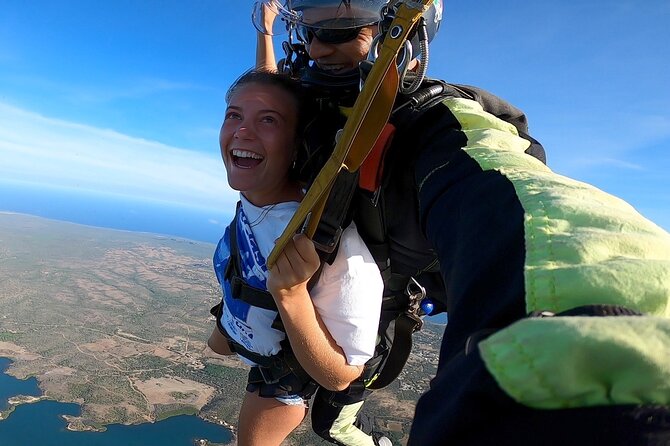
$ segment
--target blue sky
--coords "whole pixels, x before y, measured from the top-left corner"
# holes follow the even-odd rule
[[[20,1],[0,0],[0,181],[110,191],[119,194],[220,209],[232,207],[237,195],[228,188],[218,151],[217,136],[223,114],[225,90],[236,77],[253,64],[255,36],[249,17],[253,1],[209,0],[180,1],[164,0],[97,2],[78,0]],[[670,24],[670,4],[667,0],[631,1],[457,1],[446,1],[443,27],[431,46],[430,75],[491,90],[526,111],[532,134],[546,146],[549,165],[557,172],[593,184],[630,202],[644,215],[670,230]]]

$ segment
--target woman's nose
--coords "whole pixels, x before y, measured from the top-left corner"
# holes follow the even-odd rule
[[[255,134],[252,127],[246,123],[242,122],[237,128],[232,136],[237,139],[252,139]]]

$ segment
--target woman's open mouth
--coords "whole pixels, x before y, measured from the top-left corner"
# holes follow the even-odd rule
[[[234,165],[239,168],[246,169],[250,169],[257,166],[262,162],[264,158],[260,155],[246,150],[233,149],[231,152],[231,158]]]

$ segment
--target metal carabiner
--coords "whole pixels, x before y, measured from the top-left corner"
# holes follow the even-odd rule
[[[404,81],[412,55],[412,46],[409,40],[405,41],[401,50],[396,60],[396,64],[399,74],[399,79],[401,83]],[[378,34],[373,40],[367,57],[367,61],[374,63],[377,59],[379,55],[379,48],[382,34]],[[364,83],[363,77],[361,77],[359,88],[359,90],[362,90]]]
[[[422,301],[426,296],[426,292],[424,287],[418,283],[414,277],[411,277],[407,285],[405,292],[409,299],[409,302],[406,314],[418,324],[413,331],[417,331],[421,329],[423,324],[423,320],[420,316],[420,305]]]

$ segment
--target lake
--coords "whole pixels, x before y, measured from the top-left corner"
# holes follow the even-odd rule
[[[19,405],[5,420],[0,420],[0,445],[5,446],[120,446],[192,446],[196,440],[205,439],[215,443],[228,443],[232,437],[230,431],[222,426],[208,422],[196,416],[183,415],[169,418],[158,422],[130,426],[122,425],[108,425],[106,432],[74,432],[66,429],[67,424],[62,415],[78,416],[81,408],[76,404],[51,401],[41,401],[36,403]],[[17,395],[39,396],[41,393],[35,379],[20,380],[6,374],[5,371],[11,362],[6,358],[0,358],[0,410],[8,408],[7,399]]]

